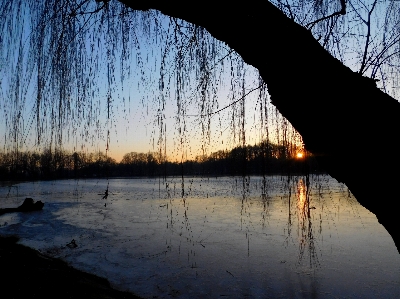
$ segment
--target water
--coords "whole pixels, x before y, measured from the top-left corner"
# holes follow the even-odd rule
[[[21,243],[35,248],[48,255],[61,258],[77,268],[107,278],[117,289],[128,290],[146,298],[202,298],[206,297],[253,298],[400,298],[400,257],[390,236],[377,221],[376,217],[361,206],[344,186],[328,176],[294,177],[289,183],[286,177],[274,176],[263,182],[263,177],[237,178],[185,178],[183,183],[179,178],[148,179],[72,180],[26,183],[0,189],[0,207],[17,207],[27,196],[46,203],[42,212],[6,214],[0,217],[0,234],[21,236]],[[73,239],[78,246],[74,249],[67,246]],[[102,199],[108,183],[109,198]]]

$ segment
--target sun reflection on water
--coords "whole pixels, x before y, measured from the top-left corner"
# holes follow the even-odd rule
[[[297,184],[297,203],[299,212],[302,214],[306,212],[306,208],[308,211],[308,204],[307,199],[306,186],[303,178],[300,178]]]
[[[297,203],[299,222],[299,257],[298,262],[301,263],[304,257],[306,252],[308,252],[308,261],[311,268],[319,266],[319,263],[316,250],[315,241],[313,230],[311,210],[315,209],[315,207],[310,207],[310,194],[309,190],[310,186],[307,176],[305,179],[301,178],[298,180],[297,187]]]

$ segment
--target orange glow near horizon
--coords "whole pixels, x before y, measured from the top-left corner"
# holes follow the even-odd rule
[[[303,154],[302,152],[298,152],[296,155],[297,160],[298,159],[302,159],[304,155]]]

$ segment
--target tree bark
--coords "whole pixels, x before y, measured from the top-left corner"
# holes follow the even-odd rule
[[[399,251],[400,248],[400,236],[397,226],[397,218],[396,202],[399,198],[397,187],[400,162],[395,140],[399,135],[400,103],[377,88],[373,80],[362,76],[352,71],[328,53],[313,37],[309,31],[288,18],[278,9],[266,0],[262,2],[253,0],[242,2],[240,7],[229,1],[219,1],[217,6],[209,0],[199,2],[197,7],[185,1],[139,1],[119,0],[134,10],[156,9],[169,16],[179,18],[203,27],[216,38],[224,42],[241,55],[245,62],[257,68],[268,87],[272,102],[302,135],[306,149],[313,153],[331,176],[346,184],[358,201],[377,216],[378,220],[391,235]]]

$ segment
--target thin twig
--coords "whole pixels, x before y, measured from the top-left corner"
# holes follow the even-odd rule
[[[377,0],[375,0],[370,11],[368,13],[368,20],[366,24],[367,26],[367,35],[365,45],[362,62],[361,65],[359,72],[359,74],[364,74],[367,69],[366,66],[366,61],[368,50],[369,45],[370,41],[371,31],[371,15],[374,9],[376,4],[377,4]]]
[[[333,13],[332,14],[321,18],[307,24],[306,27],[310,30],[318,23],[327,19],[332,18],[336,16],[345,15],[346,13],[346,5],[345,0],[340,0],[341,4],[341,10]]]
[[[228,105],[218,110],[211,113],[207,113],[207,114],[200,115],[200,117],[211,116],[218,113],[235,104],[242,100],[248,95],[254,91],[257,90],[262,87],[265,83],[263,82],[262,84],[257,87],[256,87],[252,89],[240,98]]]

